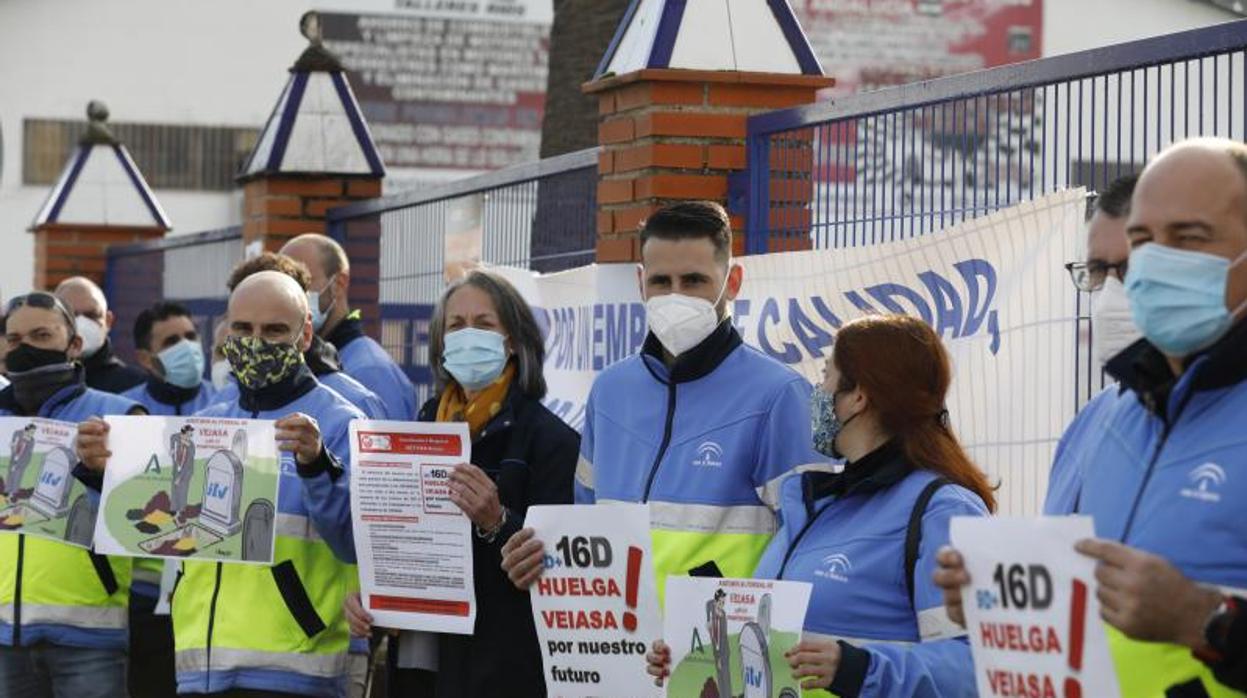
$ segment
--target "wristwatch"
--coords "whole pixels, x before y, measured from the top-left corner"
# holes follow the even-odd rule
[[[499,533],[508,519],[508,510],[503,506],[499,521],[490,530],[483,529],[478,525],[474,525],[476,536],[487,543],[493,543]]]
[[[1209,616],[1204,626],[1203,634],[1207,649],[1196,652],[1196,656],[1205,662],[1214,663],[1222,661],[1228,650],[1226,646],[1230,628],[1237,616],[1238,606],[1234,599],[1230,597],[1224,597],[1218,606]]]

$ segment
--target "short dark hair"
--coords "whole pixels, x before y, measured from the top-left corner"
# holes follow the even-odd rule
[[[1097,212],[1102,213],[1109,218],[1118,219],[1127,216],[1130,212],[1131,199],[1138,180],[1138,173],[1132,173],[1120,177],[1109,183],[1105,189],[1094,196],[1087,212],[1088,220]]]
[[[305,293],[311,284],[311,275],[307,267],[302,263],[286,255],[270,252],[265,252],[257,256],[243,261],[235,267],[226,283],[228,291],[232,293],[238,284],[250,276],[263,271],[276,271],[284,274],[294,279]]]
[[[175,302],[161,301],[142,311],[135,321],[133,332],[134,348],[151,351],[150,345],[154,324],[174,317],[182,317],[193,318],[191,312],[184,306]]]
[[[724,262],[732,256],[732,234],[730,220],[727,213],[720,204],[709,201],[688,201],[668,205],[655,212],[643,224],[640,233],[640,243],[642,251],[649,240],[654,238],[669,240],[708,239],[714,247],[716,258]]]

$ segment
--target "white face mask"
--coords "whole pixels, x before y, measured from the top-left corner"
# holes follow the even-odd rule
[[[229,362],[224,358],[213,363],[211,373],[212,385],[219,390],[224,388],[228,385],[231,375],[231,368]]]
[[[76,316],[75,321],[76,332],[83,340],[81,355],[85,358],[89,358],[96,354],[103,346],[107,337],[103,326],[98,322],[84,316]]]
[[[1093,343],[1093,352],[1096,360],[1103,366],[1113,357],[1143,337],[1134,322],[1128,298],[1123,284],[1116,276],[1108,275],[1105,279],[1103,287],[1091,295],[1091,320]]]
[[[702,342],[713,332],[720,322],[716,307],[725,294],[727,282],[727,277],[714,303],[701,298],[673,293],[652,297],[646,301],[647,322],[651,330],[660,342],[672,356],[679,356]]]

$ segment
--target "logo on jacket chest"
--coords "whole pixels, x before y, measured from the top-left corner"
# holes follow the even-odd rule
[[[713,441],[705,441],[698,446],[691,464],[696,467],[709,467],[718,468],[723,466],[723,449],[719,444]]]
[[[852,566],[851,562],[847,555],[840,553],[834,553],[823,558],[821,567],[814,572],[814,576],[841,582],[848,582],[849,580],[847,575],[851,572]]]
[[[1207,462],[1191,470],[1188,476],[1189,485],[1180,490],[1180,495],[1184,497],[1210,503],[1218,503],[1221,499],[1220,488],[1224,485],[1227,479],[1225,470],[1215,463]]]

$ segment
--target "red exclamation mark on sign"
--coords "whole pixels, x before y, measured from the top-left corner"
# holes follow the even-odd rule
[[[1083,655],[1085,631],[1085,618],[1088,592],[1086,584],[1076,578],[1073,582],[1072,597],[1070,611],[1069,667],[1075,671],[1081,671]],[[1077,679],[1071,676],[1066,678],[1064,684],[1064,698],[1082,698],[1081,684]]]
[[[641,567],[642,549],[631,545],[628,551],[628,555],[625,592],[625,602],[628,608],[635,609],[637,605],[638,585]],[[634,612],[628,611],[623,614],[623,627],[630,632],[635,631],[638,623]]]

